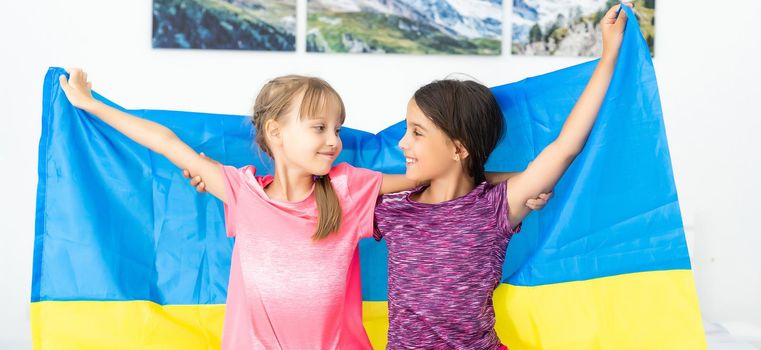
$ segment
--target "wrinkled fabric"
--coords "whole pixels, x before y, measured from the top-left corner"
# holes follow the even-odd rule
[[[32,293],[32,323],[34,344],[70,344],[73,349],[96,343],[98,348],[191,348],[180,341],[190,339],[201,349],[218,347],[221,324],[198,312],[187,323],[172,315],[179,305],[198,308],[225,303],[233,242],[225,233],[223,204],[210,195],[198,195],[169,160],[134,143],[96,118],[72,106],[58,86],[58,76],[65,73],[61,68],[50,68],[43,86],[42,134],[40,138]],[[520,288],[494,296],[498,327],[509,327],[516,338],[501,340],[512,348],[546,348],[556,340],[562,349],[575,348],[562,341],[573,340],[576,348],[592,348],[611,343],[614,348],[647,348],[651,342],[682,344],[686,334],[701,334],[698,309],[691,277],[661,273],[690,269],[655,76],[650,55],[633,14],[629,11],[629,20],[612,82],[586,146],[555,187],[555,196],[543,210],[527,216],[521,233],[511,240],[502,274],[502,286]],[[487,163],[487,171],[520,171],[555,137],[593,72],[594,61],[492,89],[506,117],[506,134]],[[235,168],[250,165],[264,172],[272,170],[267,158],[251,146],[251,126],[245,117],[159,110],[127,110],[134,115],[166,125],[194,149]],[[378,171],[403,173],[405,158],[396,146],[405,129],[400,122],[375,135],[342,127],[344,150],[337,161]],[[363,300],[367,303],[387,300],[386,245],[367,238],[359,242]],[[587,294],[568,293],[600,285],[604,281],[623,281],[624,276],[638,282],[635,286],[659,286],[648,300],[616,299],[578,301]],[[648,306],[657,312],[640,314],[643,320],[665,315],[661,323],[636,324],[627,305]],[[71,318],[70,301],[87,302],[91,313],[76,312],[82,322],[59,322]],[[633,285],[616,283],[616,289],[596,289],[601,299],[624,295]],[[148,301],[151,306],[129,314],[121,308],[141,304],[134,301]],[[130,334],[130,337],[99,337],[92,329],[97,325],[103,334]],[[586,332],[564,333],[583,321]],[[693,322],[666,322],[687,313]],[[566,285],[571,289],[556,293],[538,292],[539,286],[553,292]],[[626,335],[638,326],[644,336]],[[573,322],[552,323],[574,314]],[[372,89],[372,82],[366,82],[369,94],[383,94]],[[643,282],[640,272],[658,278]],[[553,305],[549,310],[519,308]],[[106,313],[119,302],[118,313]],[[369,336],[383,339],[382,330]],[[538,318],[540,311],[554,317]],[[680,333],[671,327],[689,328]],[[119,109],[117,104],[96,96]]]

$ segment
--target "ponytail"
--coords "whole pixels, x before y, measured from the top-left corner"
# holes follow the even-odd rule
[[[315,186],[315,196],[318,212],[318,222],[315,234],[312,236],[313,240],[320,240],[326,238],[332,233],[338,231],[340,227],[342,219],[342,212],[339,201],[328,175],[316,177]]]
[[[327,82],[318,78],[293,75],[289,75],[276,78],[266,83],[257,96],[253,110],[252,120],[255,130],[255,140],[261,150],[274,159],[273,155],[265,137],[264,127],[269,120],[277,120],[287,113],[291,108],[298,108],[300,118],[316,116],[322,114],[328,103],[336,102],[340,108],[340,122],[343,123],[345,116],[345,110],[343,102],[338,94]],[[320,240],[339,230],[342,218],[342,212],[339,201],[328,176],[315,177],[315,196],[318,212],[318,221],[316,231],[312,237],[315,240]],[[293,103],[300,97],[301,99],[300,105],[294,107]]]

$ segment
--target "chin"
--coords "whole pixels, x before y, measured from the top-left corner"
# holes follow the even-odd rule
[[[325,161],[320,162],[312,162],[309,164],[305,164],[304,168],[308,171],[313,175],[321,176],[323,175],[327,175],[333,166],[333,162],[329,163]]]
[[[324,176],[322,175],[327,175],[330,171],[332,167],[332,164],[331,166],[316,168],[318,169],[314,169],[313,175]]]

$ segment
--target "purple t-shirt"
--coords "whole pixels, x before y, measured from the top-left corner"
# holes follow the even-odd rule
[[[513,230],[507,219],[506,182],[493,185],[483,182],[463,197],[436,204],[428,204],[411,201],[410,195],[422,191],[424,187],[380,197],[375,209],[375,239],[385,237],[388,247],[388,284],[389,316],[388,349],[426,348],[431,349],[497,349],[502,345],[494,329],[495,321],[492,296],[500,281],[507,246],[512,234],[519,231],[519,227]]]

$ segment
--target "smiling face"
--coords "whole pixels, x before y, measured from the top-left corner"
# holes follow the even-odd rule
[[[287,170],[291,174],[307,176],[312,175],[324,175],[328,173],[334,161],[343,148],[338,134],[345,117],[345,111],[343,103],[336,91],[323,79],[294,75],[278,77],[264,85],[256,99],[252,121],[255,126],[255,141],[263,151],[273,158],[278,169]]]
[[[277,121],[280,127],[279,143],[282,147],[277,147],[276,162],[281,162],[291,169],[300,169],[309,174],[318,175],[324,175],[328,173],[342,149],[342,142],[339,136],[339,132],[342,124],[341,107],[338,102],[331,98],[326,98],[323,107],[313,115],[299,115],[299,108],[294,107],[284,116]],[[295,107],[301,105],[301,98],[293,102]]]
[[[407,121],[408,130],[399,145],[408,159],[407,174],[409,178],[420,181],[431,181],[438,179],[465,177],[477,184],[485,181],[484,166],[490,154],[502,136],[504,122],[501,110],[489,88],[477,82],[446,79],[432,82],[418,89],[408,104]]]
[[[343,103],[337,92],[324,79],[297,75],[286,75],[274,79],[266,83],[257,95],[253,110],[252,122],[255,132],[255,141],[262,150],[275,160],[275,178],[282,186],[280,194],[287,199],[290,183],[297,187],[312,182],[318,217],[316,229],[312,239],[317,240],[323,239],[338,231],[341,225],[342,211],[339,200],[328,177],[322,177],[316,180],[311,179],[312,175],[327,175],[342,149],[342,143],[338,133],[345,118],[345,111]]]
[[[423,113],[413,98],[408,102],[406,119],[407,129],[403,137],[397,144],[402,150],[406,159],[406,177],[416,181],[429,181],[435,178],[444,177],[454,172],[462,172],[462,167],[460,162],[458,150],[455,143]]]

